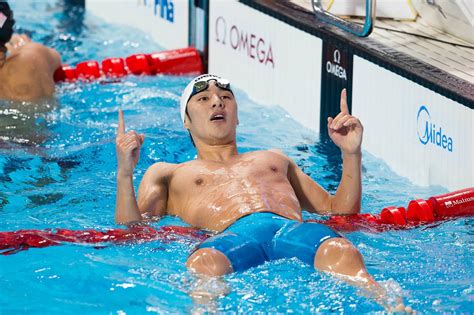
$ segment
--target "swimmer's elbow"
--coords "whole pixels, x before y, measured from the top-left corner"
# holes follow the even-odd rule
[[[128,224],[127,220],[124,220],[124,219],[117,216],[115,216],[115,224],[120,225],[126,225]]]
[[[359,211],[351,210],[344,210],[340,211],[333,211],[332,215],[343,216],[345,216],[356,215],[360,213],[360,209]]]
[[[344,214],[348,215],[350,215],[359,214],[361,212],[361,208],[360,205],[358,206],[356,206],[352,208],[345,212],[347,213]]]
[[[347,212],[347,214],[359,214],[361,211],[361,196],[354,196],[351,201],[347,204],[346,209],[348,209]]]
[[[126,220],[123,220],[125,219],[117,215],[115,215],[115,223],[119,225],[125,225],[127,224]]]
[[[123,225],[128,226],[139,224],[143,219],[141,215],[132,217],[120,214],[121,213],[116,213],[115,218],[115,223],[119,225]]]
[[[360,200],[355,202],[347,203],[342,203],[338,201],[335,197],[336,196],[332,196],[330,197],[329,206],[329,212],[333,215],[348,215],[359,214],[361,210],[361,205]]]

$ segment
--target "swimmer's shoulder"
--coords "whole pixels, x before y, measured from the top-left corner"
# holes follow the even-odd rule
[[[59,67],[61,62],[59,54],[55,51],[45,46],[35,43],[27,43],[19,49],[13,52],[7,59],[7,61],[2,69],[1,78],[3,89],[3,93],[10,99],[17,100],[36,101],[45,98],[50,98],[54,93],[55,85],[53,79],[53,72]]]
[[[38,71],[38,67],[47,72],[47,75],[51,75],[61,64],[61,58],[58,52],[54,49],[35,42],[29,42],[14,52],[12,54],[9,58],[11,66],[15,68],[15,72],[25,72],[31,73],[31,71]]]
[[[282,150],[274,148],[267,150],[269,152],[272,154],[276,154],[277,155],[288,159],[288,157]]]
[[[179,164],[176,164],[164,162],[157,162],[153,164],[147,169],[146,173],[153,174],[157,176],[171,176],[175,170],[179,167]]]
[[[177,164],[168,163],[164,162],[157,162],[150,166],[146,171],[139,186],[158,185],[166,185],[169,181],[173,174],[173,173],[177,166]]]
[[[282,150],[274,148],[271,148],[273,149],[254,151],[250,153],[253,154],[261,156],[265,156],[271,158],[277,158],[286,160],[290,160],[290,159]]]
[[[156,178],[163,178],[170,179],[175,176],[178,171],[185,171],[193,167],[197,163],[196,160],[186,162],[177,164],[164,162],[159,162],[155,163],[148,168],[145,174],[146,176]]]
[[[278,163],[290,164],[294,162],[282,151],[278,149],[269,149],[267,150],[260,150],[247,152],[243,154],[242,158],[250,160],[253,160],[258,161],[264,163]]]

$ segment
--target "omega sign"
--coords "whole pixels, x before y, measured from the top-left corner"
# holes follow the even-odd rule
[[[333,55],[333,62],[332,62],[328,60],[326,63],[326,68],[327,72],[338,77],[347,81],[347,76],[345,68],[340,65],[341,58],[341,54],[339,50],[335,48]]]
[[[221,16],[216,19],[215,26],[215,40],[223,45],[230,46],[231,48],[244,54],[249,58],[253,59],[266,66],[271,66],[273,69],[275,65],[271,43],[266,40],[262,37],[255,34],[236,25],[228,25],[225,19]]]

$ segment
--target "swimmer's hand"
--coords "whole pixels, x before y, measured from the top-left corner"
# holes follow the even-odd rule
[[[346,89],[343,89],[341,93],[340,108],[341,112],[334,118],[328,116],[328,122],[327,126],[329,135],[332,140],[344,153],[351,154],[359,154],[361,151],[361,147],[363,131],[363,127],[359,119],[354,116],[350,115],[347,103]]]
[[[131,130],[125,133],[125,127],[123,111],[119,108],[119,118],[117,134],[116,139],[116,151],[118,163],[118,175],[123,176],[132,176],[135,167],[138,162],[140,154],[140,150],[145,138],[145,134],[139,134],[135,131]]]
[[[416,312],[409,306],[405,306],[402,302],[395,307],[387,310],[389,314],[395,313],[402,314],[416,314]]]

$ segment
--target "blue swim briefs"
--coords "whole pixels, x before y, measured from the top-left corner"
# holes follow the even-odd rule
[[[234,271],[242,271],[261,264],[267,261],[276,259],[296,257],[312,266],[314,263],[314,257],[321,243],[330,238],[343,237],[327,226],[313,222],[302,222],[291,220],[273,213],[265,212],[258,212],[242,217],[222,232],[210,238],[199,245],[198,249],[207,248],[213,248],[223,253],[230,261]]]

